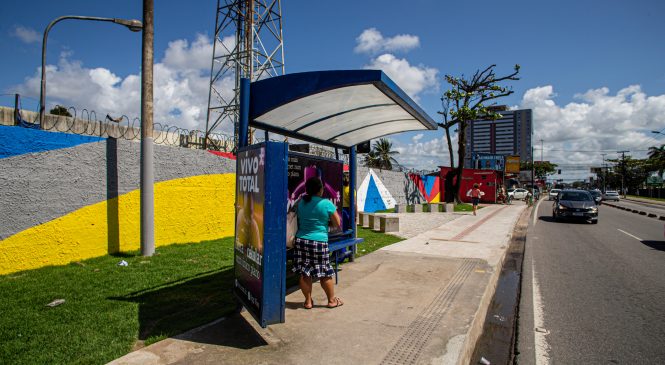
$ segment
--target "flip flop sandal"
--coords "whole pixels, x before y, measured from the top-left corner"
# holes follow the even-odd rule
[[[335,305],[331,306],[329,303],[327,306],[327,308],[332,309],[345,305],[344,304],[339,297],[335,297]]]
[[[314,302],[312,299],[312,305],[311,307],[307,307],[305,303],[303,303],[303,308],[307,310],[312,310],[310,309],[314,308]]]

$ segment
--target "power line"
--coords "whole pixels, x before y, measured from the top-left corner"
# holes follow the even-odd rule
[[[544,149],[544,151],[549,152],[570,152],[591,153],[597,153],[601,154],[607,152],[615,153],[616,152],[621,152],[617,149],[605,150],[573,150],[553,149]],[[635,150],[625,151],[626,153],[633,152],[647,152],[650,150],[646,149],[648,150]],[[538,147],[534,149],[538,150]]]

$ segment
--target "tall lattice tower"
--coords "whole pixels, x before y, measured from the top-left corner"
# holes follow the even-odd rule
[[[209,92],[204,148],[214,148],[215,141],[209,138],[209,134],[218,128],[229,131],[232,125],[234,134],[234,148],[237,144],[239,104],[239,87],[241,78],[248,78],[252,81],[285,74],[281,8],[281,0],[218,0]]]

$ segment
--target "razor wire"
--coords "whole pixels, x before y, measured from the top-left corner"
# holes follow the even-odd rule
[[[79,111],[73,107],[65,108],[72,116],[50,114],[46,115],[41,126],[43,130],[85,135],[137,141],[141,139],[141,125],[140,118],[130,118],[126,115],[114,118],[107,113],[104,120],[100,120],[94,110],[83,109]],[[198,130],[193,130],[157,122],[153,124],[153,140],[154,144],[199,149],[203,149],[206,131]],[[229,152],[234,152],[234,137],[221,133],[208,133],[208,149]],[[38,126],[38,113],[30,112],[36,116],[30,121],[25,122],[23,115],[28,113],[19,111],[21,122],[19,126],[34,128]]]

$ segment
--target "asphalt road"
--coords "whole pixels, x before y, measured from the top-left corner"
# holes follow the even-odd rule
[[[654,213],[658,215],[665,215],[665,205],[656,203],[651,203],[638,201],[626,200],[621,200],[617,202],[611,201],[608,203],[612,204],[626,207],[631,209],[635,209],[649,213]]]
[[[664,222],[606,206],[600,207],[598,224],[567,222],[554,222],[551,218],[552,202],[542,201],[535,217],[531,220],[526,243],[518,327],[517,364],[665,364],[665,251]]]

